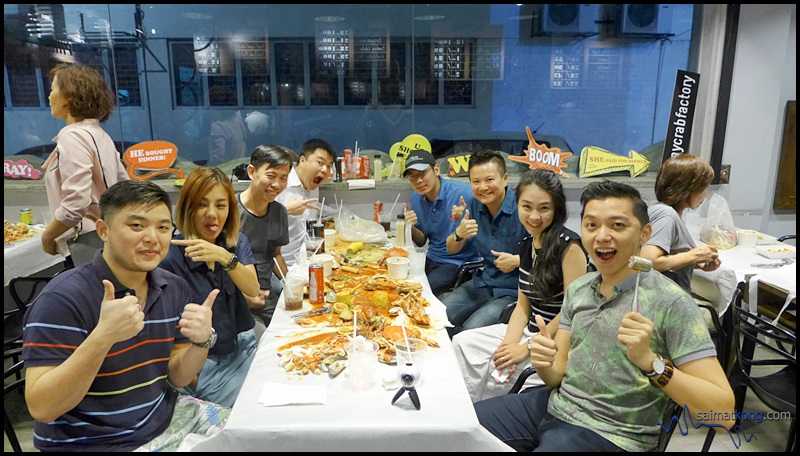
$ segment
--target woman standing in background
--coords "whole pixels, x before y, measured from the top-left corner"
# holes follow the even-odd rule
[[[51,89],[49,100],[52,116],[65,121],[66,125],[53,140],[58,145],[43,165],[49,208],[52,218],[42,235],[42,249],[52,255],[61,254],[67,258],[65,265],[68,269],[91,258],[73,258],[66,241],[79,234],[94,232],[95,222],[99,217],[99,198],[107,188],[119,181],[129,179],[113,140],[100,126],[113,112],[115,101],[111,91],[100,73],[94,69],[83,65],[60,65],[50,70]]]

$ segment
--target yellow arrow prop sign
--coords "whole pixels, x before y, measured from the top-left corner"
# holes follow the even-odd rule
[[[620,171],[629,171],[632,178],[638,176],[645,172],[649,168],[650,162],[646,157],[631,149],[627,157],[608,151],[598,147],[588,146],[583,149],[580,156],[579,173],[579,177],[590,177]]]

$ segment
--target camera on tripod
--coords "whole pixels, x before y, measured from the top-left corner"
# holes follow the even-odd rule
[[[417,384],[420,376],[419,370],[415,364],[408,362],[398,368],[398,380],[401,386],[405,388],[410,388]]]

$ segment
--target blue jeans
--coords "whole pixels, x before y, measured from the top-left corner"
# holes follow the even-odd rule
[[[568,423],[555,418],[546,411],[551,390],[547,388],[540,388],[532,392],[524,394],[509,394],[480,401],[474,404],[477,416],[481,425],[503,442],[518,451],[557,452],[622,452],[623,450],[590,429]]]
[[[497,323],[502,312],[506,305],[516,300],[516,296],[494,297],[490,288],[486,287],[476,288],[473,280],[469,280],[457,288],[443,299],[443,303],[446,307],[447,318],[456,328],[456,332],[461,329],[472,329],[491,325]]]
[[[428,258],[426,260],[425,271],[433,294],[438,297],[441,294],[448,291],[454,284],[457,274],[459,266],[447,263],[440,263]]]

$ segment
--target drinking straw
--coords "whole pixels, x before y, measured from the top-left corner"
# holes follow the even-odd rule
[[[401,196],[401,192],[400,194],[399,192],[392,206],[390,212],[389,210],[390,217],[398,201],[400,196]]]
[[[293,295],[288,284],[284,275],[278,263],[276,258],[273,257],[273,260],[277,268],[279,274],[282,279],[284,286],[285,291],[286,289],[289,296],[293,298]]]
[[[312,256],[317,254],[323,243],[324,242],[319,242],[318,246],[317,246],[312,255]]]
[[[392,163],[392,168],[391,166],[390,172],[388,176],[389,177],[395,176],[394,172],[396,163],[397,162],[397,158],[395,158]]]
[[[412,348],[410,345],[405,328],[405,324],[404,323],[405,319],[405,315],[403,311],[401,310],[399,314],[399,316],[401,319],[401,328],[406,347],[408,351],[408,355],[413,365],[413,358],[411,352],[412,352]]]
[[[357,159],[359,155],[358,142],[356,139],[355,146],[355,156]]]
[[[338,216],[335,222],[338,225],[341,221],[341,214],[343,206],[343,200],[341,200],[338,212]]]
[[[357,313],[358,313],[357,309],[353,309],[353,322],[354,320],[353,334],[354,344],[356,343],[357,333]]]
[[[322,199],[322,200],[318,217],[318,224],[321,224],[322,215],[323,209],[324,211],[325,197],[322,198]]]
[[[335,207],[337,207],[338,209],[339,205],[338,198],[336,193],[334,193],[335,203]]]

